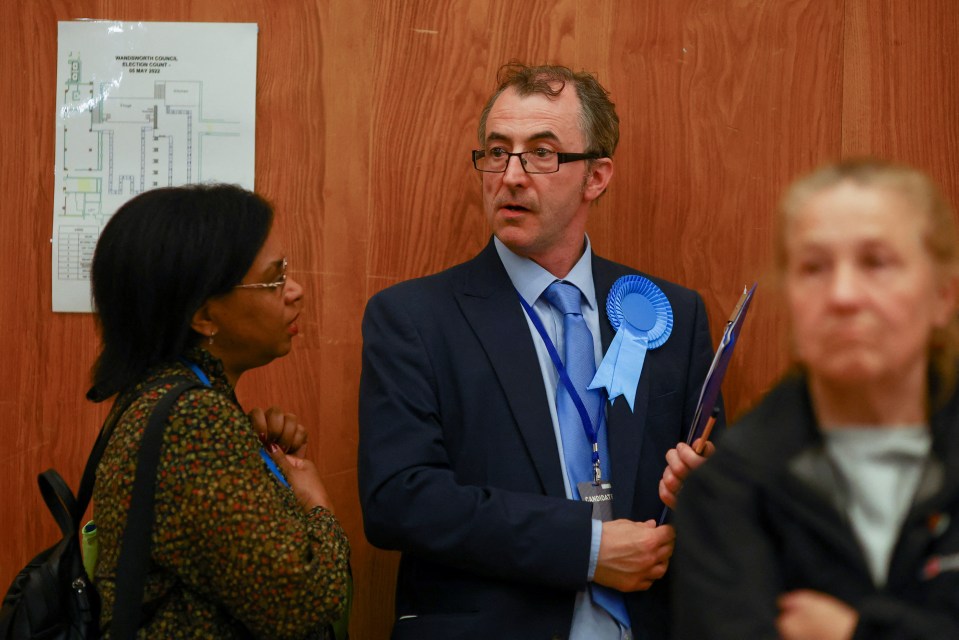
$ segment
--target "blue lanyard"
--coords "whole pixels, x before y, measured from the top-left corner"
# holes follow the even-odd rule
[[[290,485],[278,467],[265,448],[260,447],[260,455],[263,459],[266,465],[276,478],[286,487],[290,489]],[[190,368],[202,383],[208,387],[212,386],[209,378],[198,365],[181,357],[181,362]]]
[[[211,387],[212,385],[210,380],[203,370],[196,364],[188,360],[181,358],[181,362],[190,368],[202,383],[207,387]]]
[[[266,465],[273,474],[279,481],[283,485],[288,488],[291,488],[291,486],[265,448],[261,447],[259,451],[261,457],[264,461]]]
[[[591,445],[594,480],[599,483],[601,474],[598,444],[598,429],[593,427],[593,423],[587,409],[569,376],[560,356],[538,316],[517,290],[517,295],[527,315],[540,335],[560,378],[580,416],[585,434]],[[599,409],[602,410],[602,402]]]

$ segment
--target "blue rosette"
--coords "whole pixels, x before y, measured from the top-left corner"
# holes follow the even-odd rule
[[[634,410],[635,395],[647,351],[662,346],[670,336],[673,325],[673,312],[668,299],[658,286],[642,276],[631,275],[621,277],[615,281],[607,298],[607,314],[616,334],[588,389],[605,388],[611,404],[617,396],[624,396],[631,410]]]

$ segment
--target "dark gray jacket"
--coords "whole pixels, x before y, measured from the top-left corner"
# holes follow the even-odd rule
[[[779,384],[755,409],[727,432],[717,454],[690,478],[680,494],[676,516],[677,546],[672,568],[675,638],[700,640],[779,638],[774,625],[778,613],[776,597],[794,589],[811,589],[833,595],[857,609],[861,618],[854,637],[876,639],[959,639],[959,394],[955,394],[932,419],[933,451],[894,550],[886,587],[876,588],[842,506],[843,488],[824,452],[804,378],[795,374]]]

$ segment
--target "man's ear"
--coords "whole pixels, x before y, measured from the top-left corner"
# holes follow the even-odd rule
[[[613,162],[611,158],[601,158],[595,160],[589,161],[589,169],[585,177],[583,192],[585,201],[591,202],[600,197],[605,191],[613,175]]]
[[[193,315],[191,321],[191,328],[201,335],[208,337],[214,336],[217,332],[217,328],[212,318],[210,306],[210,302],[206,301]]]

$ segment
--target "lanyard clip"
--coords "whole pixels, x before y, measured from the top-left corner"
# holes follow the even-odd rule
[[[598,442],[594,442],[592,445],[593,453],[592,451],[593,465],[593,477],[594,483],[599,484],[601,481],[601,470],[598,446]]]

